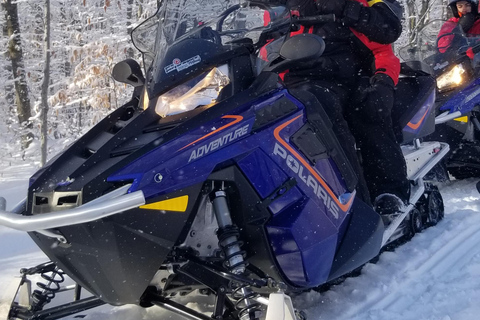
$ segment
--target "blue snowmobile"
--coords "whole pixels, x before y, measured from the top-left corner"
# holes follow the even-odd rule
[[[32,176],[25,201],[10,212],[0,211],[0,225],[27,232],[52,262],[25,269],[0,310],[0,319],[58,319],[106,303],[112,305],[136,304],[144,307],[159,306],[190,319],[237,319],[297,320],[306,318],[292,306],[290,296],[315,288],[344,276],[377,256],[383,247],[401,237],[409,237],[443,218],[443,201],[438,189],[422,179],[448,152],[448,144],[419,141],[434,130],[435,80],[417,63],[404,64],[395,109],[395,119],[412,183],[410,202],[406,210],[385,228],[380,216],[359,196],[357,175],[334,134],[321,102],[310,92],[286,88],[278,74],[293,65],[320,57],[326,45],[320,37],[308,33],[289,37],[292,26],[305,23],[321,23],[330,16],[309,17],[308,21],[292,17],[288,8],[260,3],[219,0],[199,1],[161,1],[157,13],[135,29],[131,37],[144,56],[145,77],[139,64],[132,60],[121,61],[113,70],[114,79],[135,87],[131,101],[114,111],[75,143]],[[67,289],[62,282],[67,277],[74,280],[74,302],[51,307],[47,304],[59,293]],[[185,304],[200,295],[210,296],[214,301],[207,313],[192,309]],[[260,51],[267,44],[277,48],[276,56],[262,59]],[[41,275],[45,280],[33,291],[32,275]]]
[[[413,59],[423,61],[430,66],[437,81],[436,120],[437,127],[434,133],[427,138],[429,140],[446,142],[450,145],[451,151],[445,160],[446,169],[453,177],[460,179],[480,176],[480,79],[479,75],[480,59],[480,37],[463,34],[460,29],[453,26],[448,26],[449,23],[456,24],[442,20],[433,20],[419,32],[415,41],[400,50],[400,57],[406,61]],[[453,31],[447,33],[438,31],[444,29]]]

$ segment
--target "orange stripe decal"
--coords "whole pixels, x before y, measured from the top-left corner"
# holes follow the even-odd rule
[[[192,142],[178,150],[179,151],[184,149],[200,141],[205,139],[210,136],[214,135],[214,134],[219,132],[243,120],[243,118],[242,116],[234,115],[226,115],[221,118],[228,119],[235,119],[235,120],[211,132]]]
[[[412,129],[416,130],[421,125],[427,114],[429,110],[427,109],[421,119],[415,124],[414,124],[410,122],[406,125]]]
[[[322,186],[332,199],[338,206],[342,211],[346,213],[350,208],[353,202],[355,196],[355,192],[353,192],[348,200],[345,204],[342,204],[337,197],[326,183],[309,163],[289,145],[286,141],[281,138],[279,133],[286,127],[293,122],[303,115],[299,115],[275,128],[274,132],[274,136],[276,140],[292,154],[297,160],[301,162],[304,167],[309,171]]]

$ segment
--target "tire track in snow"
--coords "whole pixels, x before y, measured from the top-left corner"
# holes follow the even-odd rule
[[[411,284],[422,282],[426,278],[422,275],[428,274],[434,281],[449,271],[461,268],[469,262],[473,256],[480,252],[480,226],[473,226],[464,234],[459,235],[432,256],[418,269],[409,274],[408,281],[391,294],[385,297],[376,304],[373,308],[378,309],[392,310],[400,308],[407,308],[412,302],[415,297],[419,297],[429,286],[422,284],[423,290],[412,293],[410,289]]]
[[[474,220],[470,227],[463,231],[459,232],[455,232],[455,236],[449,239],[447,243],[419,265],[411,267],[404,272],[402,281],[398,286],[388,286],[389,292],[377,291],[369,295],[361,306],[351,308],[341,315],[340,319],[353,319],[356,315],[373,310],[393,311],[406,308],[418,297],[427,290],[428,286],[423,281],[427,278],[433,278],[432,282],[454,268],[460,268],[467,264],[475,254],[480,253],[480,223]],[[421,290],[416,289],[414,293],[410,289],[417,284],[420,284]]]

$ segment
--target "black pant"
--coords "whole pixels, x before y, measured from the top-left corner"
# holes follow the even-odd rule
[[[392,193],[404,200],[408,200],[410,187],[407,177],[405,160],[400,147],[396,140],[391,118],[387,119],[383,122],[371,123],[355,115],[355,109],[360,107],[355,101],[356,83],[346,81],[333,83],[329,81],[317,80],[295,85],[316,95],[333,124],[333,130],[359,177],[359,189],[362,195],[370,194],[370,198],[373,202],[378,195],[385,193]],[[354,142],[361,154],[361,164],[363,168],[363,174],[359,164]],[[361,191],[366,180],[368,191]]]
[[[365,177],[373,201],[379,195],[385,193],[395,194],[403,200],[409,201],[410,187],[406,171],[406,164],[400,146],[397,142],[393,129],[392,118],[387,118],[384,122],[366,123],[346,110],[345,115],[350,128],[358,143],[360,150]]]

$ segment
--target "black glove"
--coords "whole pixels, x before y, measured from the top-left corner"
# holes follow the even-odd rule
[[[316,5],[317,7],[318,13],[323,14],[329,14],[333,13],[338,18],[339,18],[343,17],[343,13],[346,5],[346,0],[315,0]]]
[[[470,12],[464,15],[459,19],[458,23],[462,29],[464,33],[467,33],[472,27],[475,21],[475,17],[474,13]]]
[[[360,107],[358,110],[361,116],[366,120],[373,123],[384,122],[387,118],[391,116],[394,100],[394,82],[388,75],[380,73],[374,75],[370,80],[370,86],[363,90],[360,95]]]

